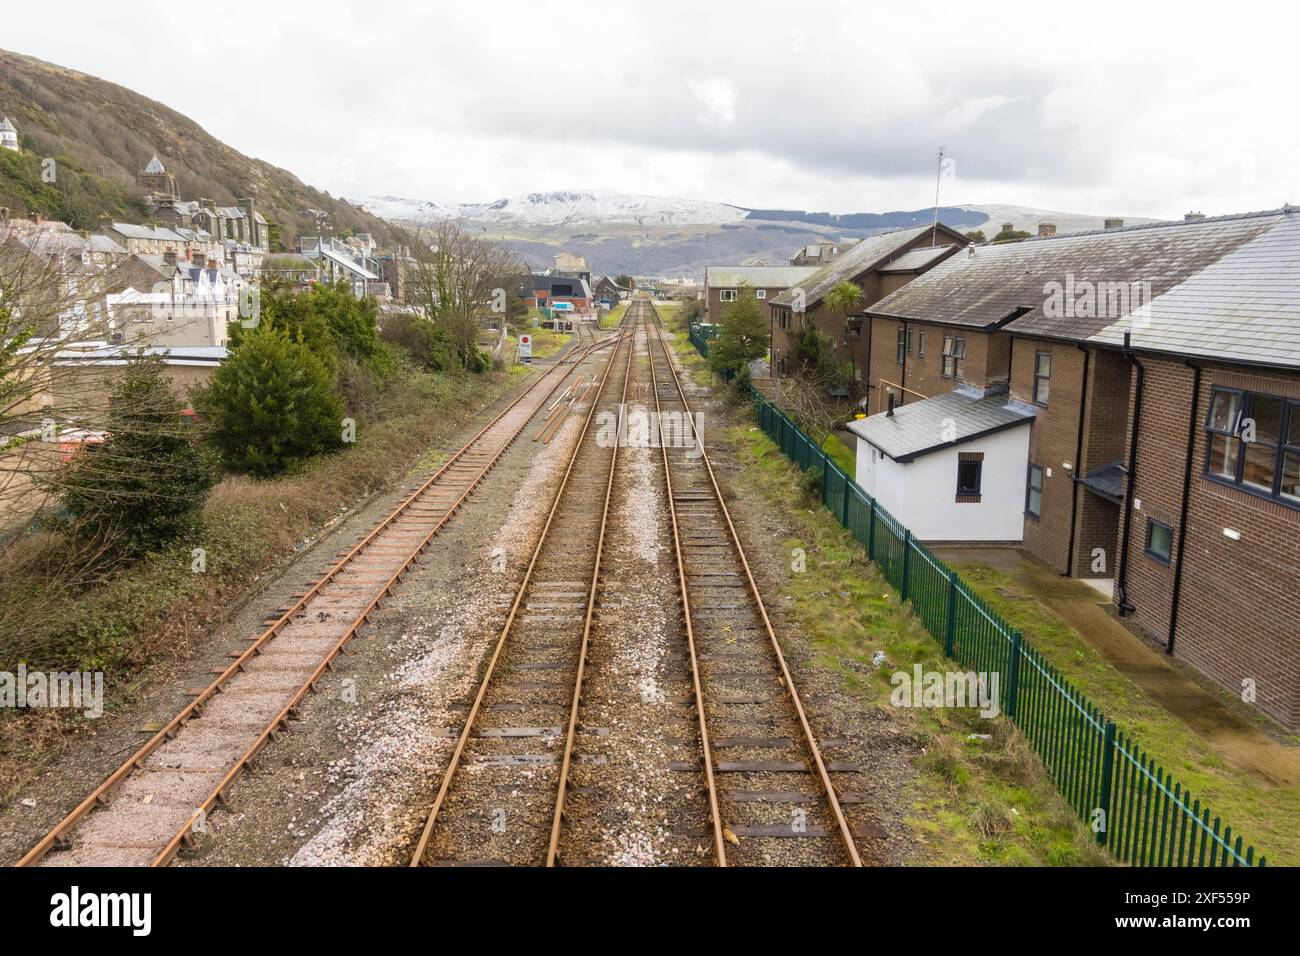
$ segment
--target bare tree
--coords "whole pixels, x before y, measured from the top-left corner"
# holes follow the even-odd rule
[[[526,270],[505,246],[469,234],[451,220],[431,220],[419,226],[410,244],[414,261],[413,292],[407,296],[432,322],[448,335],[466,364],[477,349],[477,337],[486,320],[494,314],[505,322],[508,291],[506,284],[508,278]]]
[[[83,235],[60,224],[9,220],[0,222],[0,529],[36,512],[59,488],[66,458],[80,441],[96,441],[107,420],[107,398],[114,375],[120,368],[128,346],[109,296],[141,283],[140,274],[131,270],[131,259],[120,247],[103,237]],[[149,345],[148,339],[138,339],[130,347]]]

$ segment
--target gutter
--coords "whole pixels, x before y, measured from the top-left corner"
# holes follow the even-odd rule
[[[1073,576],[1074,564],[1074,548],[1076,540],[1079,490],[1079,477],[1082,472],[1081,464],[1088,391],[1088,380],[1091,352],[1081,343],[1076,343],[1076,347],[1084,353],[1084,361],[1074,463],[1074,469],[1072,475],[1072,499],[1066,570],[1064,576],[1069,577]]]
[[[1167,655],[1173,655],[1179,615],[1186,534],[1189,506],[1189,497],[1198,420],[1199,400],[1203,368],[1190,360],[1185,360],[1185,365],[1193,369],[1194,374],[1191,407],[1189,415],[1187,452],[1184,471],[1173,588],[1172,592],[1169,628],[1165,651]]]
[[[1129,331],[1124,334],[1123,355],[1137,371],[1136,393],[1133,414],[1133,427],[1128,466],[1124,509],[1125,517],[1117,582],[1118,610],[1121,617],[1133,611],[1135,606],[1128,600],[1126,588],[1132,517],[1136,464],[1145,379],[1145,368],[1135,355],[1131,347]]]

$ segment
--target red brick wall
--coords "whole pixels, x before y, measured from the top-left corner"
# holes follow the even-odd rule
[[[1300,398],[1300,375],[1261,374],[1210,366],[1204,371],[1196,421],[1180,613],[1174,653],[1235,694],[1241,694],[1243,679],[1256,681],[1257,707],[1291,729],[1300,727],[1300,558],[1300,511],[1212,481],[1205,476],[1206,436],[1203,427],[1213,386],[1217,384]],[[1177,360],[1145,357],[1146,382],[1136,470],[1133,527],[1128,552],[1127,595],[1135,622],[1157,640],[1167,643],[1178,540],[1180,510],[1193,372]],[[1144,553],[1149,518],[1161,520],[1175,529],[1171,564],[1168,568]],[[1240,531],[1243,539],[1234,542],[1222,534],[1224,527]]]

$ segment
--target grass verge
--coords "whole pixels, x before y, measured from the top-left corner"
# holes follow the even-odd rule
[[[1296,865],[1300,857],[1300,788],[1271,786],[1232,767],[1211,746],[1116,669],[1051,609],[1023,590],[1009,575],[983,564],[969,562],[952,565],[979,596],[1016,629],[1099,708],[1137,740],[1147,752],[1247,840],[1273,864]]]

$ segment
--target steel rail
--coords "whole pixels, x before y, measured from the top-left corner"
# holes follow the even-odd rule
[[[591,346],[555,364],[473,436],[412,493],[405,498],[268,627],[203,690],[51,830],[14,865],[21,867],[33,866],[60,843],[75,826],[98,805],[108,803],[109,794],[147,759],[162,743],[174,737],[190,719],[201,714],[205,705],[271,641],[298,613],[435,484],[493,428],[558,370],[562,370],[542,399],[543,404],[596,347]],[[279,730],[332,661],[419,555],[529,423],[526,419],[497,451],[392,577],[386,582],[308,680],[263,731],[153,861],[152,866],[165,865],[173,857],[194,826],[217,802],[225,800],[225,789]]]
[[[727,867],[726,847],[714,769],[714,765],[695,638],[690,599],[687,584],[680,526],[674,496],[674,489],[666,442],[653,353],[649,330],[647,330],[647,348],[650,359],[651,385],[655,400],[656,417],[659,423],[659,434],[677,571],[678,585],[685,624],[686,636],[697,716],[699,724],[706,785],[713,835],[715,858],[718,866]]]
[[[423,866],[438,818],[458,769],[503,651],[528,589],[534,571],[561,503],[598,404],[618,352],[626,338],[625,329],[620,334],[600,379],[599,388],[593,399],[563,476],[555,494],[536,545],[482,676],[473,702],[468,711],[447,766],[443,772],[439,787],[412,856],[410,867]]]
[[[655,338],[662,352],[701,454],[717,504],[727,526],[730,537],[744,572],[748,587],[763,623],[788,696],[796,712],[807,746],[816,766],[817,775],[851,864],[857,868],[863,865],[850,827],[841,807],[815,735],[812,729],[751,569],[722,494],[701,436],[696,428],[690,406],[659,326],[657,310],[654,317]]]
[[[634,322],[629,338],[630,343],[619,405],[618,418],[596,542],[594,563],[589,588],[583,631],[577,659],[577,667],[564,748],[557,785],[557,793],[546,860],[546,867],[555,867],[559,861],[559,845],[563,820],[568,777],[576,736],[586,662],[599,585],[606,532],[617,464],[620,439],[637,342],[637,324]],[[596,408],[596,400],[592,401],[592,408]]]

